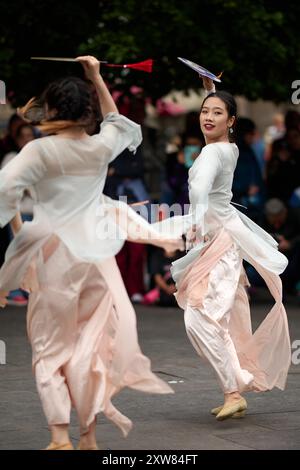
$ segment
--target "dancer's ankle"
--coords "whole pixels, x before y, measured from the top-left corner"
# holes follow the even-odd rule
[[[231,402],[237,401],[241,399],[242,397],[238,391],[234,391],[236,392],[226,393],[224,395],[224,402],[225,404]]]
[[[51,426],[51,434],[52,442],[53,442],[60,445],[70,442],[68,424],[64,424],[62,425],[55,425]]]
[[[97,444],[95,436],[83,435],[80,438],[79,445],[80,450],[89,449],[97,448]]]
[[[80,437],[79,445],[80,449],[90,449],[97,447],[96,436],[96,421],[93,421],[89,427],[87,432],[81,434]]]

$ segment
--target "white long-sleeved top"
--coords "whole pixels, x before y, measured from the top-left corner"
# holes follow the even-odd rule
[[[58,135],[43,137],[28,143],[17,156],[0,171],[0,227],[4,226],[17,214],[24,189],[30,187],[34,200],[34,221],[24,223],[20,231],[8,248],[6,255],[6,262],[16,257],[20,264],[16,273],[10,273],[11,281],[15,276],[15,285],[19,282],[29,261],[49,236],[55,233],[80,260],[97,261],[117,253],[125,240],[109,239],[99,232],[99,224],[106,216],[99,208],[109,163],[126,148],[133,151],[140,145],[142,138],[140,126],[127,118],[116,113],[109,113],[104,120],[99,134],[80,139],[65,138]],[[0,282],[7,277],[7,265],[5,275],[0,275]]]
[[[181,217],[176,218],[177,223],[153,225],[149,224],[124,202],[114,201],[102,195],[109,163],[127,148],[133,152],[142,141],[141,129],[139,125],[117,113],[109,113],[104,120],[99,134],[81,139],[72,139],[59,136],[49,136],[34,140],[25,146],[19,154],[0,171],[0,227],[6,225],[18,211],[24,189],[30,187],[34,202],[34,216],[32,222],[25,222],[17,235],[11,243],[6,253],[5,262],[0,271],[0,290],[9,290],[19,287],[30,262],[49,238],[54,235],[59,238],[80,262],[97,263],[118,253],[126,239],[149,242],[152,237],[159,244],[170,243],[173,248],[179,247],[181,243],[180,235],[183,231]]]
[[[287,258],[277,250],[278,243],[266,232],[245,215],[240,212],[231,204],[232,194],[231,190],[234,172],[239,154],[237,146],[231,143],[213,143],[205,146],[189,171],[189,184],[190,212],[191,222],[196,225],[202,237],[214,233],[223,227],[227,230],[240,248],[242,257],[251,263],[253,260],[268,270],[277,274],[283,272],[287,265]],[[179,279],[183,271],[199,254],[205,244],[204,241],[200,241],[182,258],[173,263],[172,273],[175,280]]]

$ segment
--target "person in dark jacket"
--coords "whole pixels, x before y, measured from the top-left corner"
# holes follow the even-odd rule
[[[233,202],[240,204],[247,207],[247,215],[251,218],[257,221],[259,215],[263,205],[264,193],[264,188],[262,176],[259,165],[252,147],[251,147],[255,139],[255,135],[256,127],[253,121],[247,118],[238,118],[235,130],[236,136],[236,143],[239,149],[239,156],[235,170],[232,189],[233,195]]]

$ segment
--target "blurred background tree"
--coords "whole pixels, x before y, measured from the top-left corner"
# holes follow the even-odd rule
[[[172,89],[199,89],[199,80],[196,74],[177,61],[177,56],[182,56],[201,64],[215,73],[224,70],[221,87],[254,100],[259,98],[282,102],[291,98],[291,82],[300,77],[300,56],[299,52],[300,34],[299,22],[300,14],[300,3],[295,0],[285,2],[278,0],[187,0],[106,0],[81,2],[44,0],[27,0],[26,5],[16,0],[0,1],[2,15],[0,38],[0,78],[5,81],[14,103],[19,104],[42,89],[49,80],[68,74],[82,74],[79,64],[35,62],[29,60],[30,56],[46,55],[53,56],[75,56],[79,54],[91,54],[114,63],[128,63],[151,58],[155,59],[153,75],[133,70],[109,69],[103,67],[103,75],[110,82],[117,80],[125,88],[133,84],[142,86],[150,97],[158,98]]]

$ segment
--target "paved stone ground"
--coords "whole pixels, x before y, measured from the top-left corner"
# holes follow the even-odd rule
[[[185,334],[182,311],[174,308],[136,307],[140,339],[142,351],[151,358],[153,369],[162,378],[167,381],[176,381],[172,385],[176,393],[172,395],[148,395],[128,390],[122,391],[114,402],[120,410],[134,421],[134,427],[128,438],[124,439],[117,428],[104,418],[99,419],[97,430],[99,443],[103,449],[186,450],[217,449],[300,449],[300,365],[292,365],[289,375],[287,388],[285,392],[277,390],[262,394],[249,393],[247,397],[249,409],[245,419],[218,422],[209,413],[210,408],[222,402],[222,396],[211,369],[200,362]],[[6,342],[6,365],[0,365],[0,449],[42,449],[49,441],[49,435],[31,372],[31,359],[30,348],[27,342],[25,326],[25,309],[10,307],[0,313],[0,339]],[[292,341],[300,339],[300,307],[294,300],[287,303]],[[252,301],[253,321],[254,325],[261,321],[269,306],[268,301],[257,298]],[[71,436],[75,446],[79,438],[75,415],[72,416]],[[300,363],[300,348],[298,353],[294,353]]]

